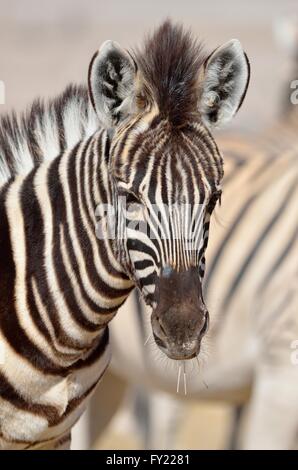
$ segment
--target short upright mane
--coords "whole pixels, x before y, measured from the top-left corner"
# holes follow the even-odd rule
[[[159,109],[160,113],[166,117],[173,125],[182,125],[189,116],[197,110],[197,84],[200,68],[206,59],[206,55],[203,51],[202,45],[197,42],[189,31],[185,31],[181,25],[173,25],[170,21],[166,21],[145,41],[144,48],[136,52],[136,60],[145,83],[145,94],[147,89],[148,93],[153,97]]]

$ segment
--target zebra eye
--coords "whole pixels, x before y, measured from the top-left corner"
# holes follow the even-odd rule
[[[127,213],[128,217],[135,220],[141,218],[143,211],[142,205],[139,203],[132,203],[127,206]]]
[[[141,220],[143,217],[143,206],[141,202],[137,196],[135,194],[130,192],[126,192],[126,193],[122,195],[125,197],[125,211],[126,217],[130,220]]]
[[[125,195],[126,197],[126,202],[127,206],[135,205],[139,205],[140,204],[140,200],[132,193],[131,194],[130,192]]]
[[[127,206],[131,204],[136,204],[140,203],[140,199],[131,191],[121,186],[118,189],[118,194],[125,203]]]
[[[144,218],[144,210],[143,205],[139,202],[137,203],[133,202],[135,203],[127,204],[126,211],[126,216],[128,220],[133,221],[142,221]]]

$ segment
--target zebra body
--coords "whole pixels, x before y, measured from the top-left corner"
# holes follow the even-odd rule
[[[106,369],[110,357],[107,326],[134,286],[138,287],[152,310],[152,330],[159,348],[170,357],[187,359],[199,353],[201,341],[208,327],[208,314],[202,297],[201,282],[204,272],[204,252],[207,245],[211,213],[220,195],[220,185],[223,174],[223,160],[210,131],[211,127],[226,122],[236,113],[244,98],[249,80],[249,64],[239,42],[235,39],[220,47],[207,57],[193,38],[180,27],[166,21],[148,41],[143,51],[130,54],[111,41],[106,41],[91,60],[88,77],[88,89],[71,88],[47,106],[38,101],[20,121],[15,116],[2,118],[0,129],[0,172],[2,183],[0,190],[0,244],[3,255],[0,262],[0,339],[4,355],[0,370],[0,444],[2,448],[51,448],[65,446],[71,429],[86,405],[86,401]],[[191,207],[191,216],[188,220],[179,211],[162,222],[155,215],[153,205],[182,204],[185,200]],[[154,238],[134,224],[141,208],[141,223],[149,223],[155,234]],[[185,302],[185,290],[178,288],[182,279],[194,303]],[[177,282],[177,294],[175,300],[168,295],[173,281]],[[104,212],[106,206],[113,209],[114,219]],[[161,237],[161,231],[167,231],[168,237]]]

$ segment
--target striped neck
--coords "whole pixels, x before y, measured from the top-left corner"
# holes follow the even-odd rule
[[[25,176],[17,178],[8,186],[3,194],[9,227],[11,254],[6,263],[6,271],[15,272],[14,286],[10,285],[6,297],[14,303],[17,321],[30,337],[23,340],[23,349],[30,353],[33,343],[37,350],[34,356],[42,357],[41,351],[47,351],[49,370],[57,366],[66,367],[75,362],[93,349],[101,337],[100,332],[113,317],[134,286],[125,274],[115,252],[112,240],[97,238],[95,230],[95,210],[97,205],[112,199],[112,189],[105,154],[108,144],[106,131],[99,131],[94,136],[79,143],[70,151],[65,152],[49,163],[45,162]]]
[[[126,299],[133,286],[132,282],[128,279],[118,258],[115,241],[106,235],[98,238],[97,227],[97,210],[100,205],[112,205],[114,201],[114,190],[108,167],[109,141],[106,130],[100,130],[91,137],[81,142],[71,151],[67,152],[51,164],[48,173],[49,185],[52,189],[51,178],[55,186],[55,181],[59,180],[58,194],[61,193],[61,201],[50,194],[50,205],[54,200],[53,215],[54,224],[59,225],[59,233],[60,249],[57,253],[57,261],[61,254],[64,267],[68,270],[68,274],[64,280],[63,285],[68,283],[72,295],[79,301],[80,295],[85,292],[86,298],[92,307],[86,318],[90,325],[91,329],[102,328],[114,315],[119,307]],[[72,276],[73,269],[77,275],[77,282],[73,283]],[[83,303],[80,310],[87,312],[88,308]],[[65,219],[58,218],[62,211],[65,215]],[[64,210],[60,210],[63,203]],[[81,282],[81,289],[77,288]]]

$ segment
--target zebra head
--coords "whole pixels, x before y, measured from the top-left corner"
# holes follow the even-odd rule
[[[178,26],[166,22],[147,41],[143,50],[130,54],[112,41],[105,42],[91,62],[89,73],[89,88],[92,103],[99,117],[109,130],[110,142],[108,159],[113,191],[117,198],[117,224],[116,245],[122,264],[129,276],[139,288],[145,300],[153,309],[151,320],[155,342],[172,360],[188,359],[198,355],[202,338],[207,330],[209,318],[202,294],[202,283],[205,266],[204,255],[207,245],[210,216],[220,196],[223,173],[223,160],[210,130],[229,121],[239,108],[245,95],[249,79],[249,63],[238,40],[231,40],[207,56],[191,35]]]

